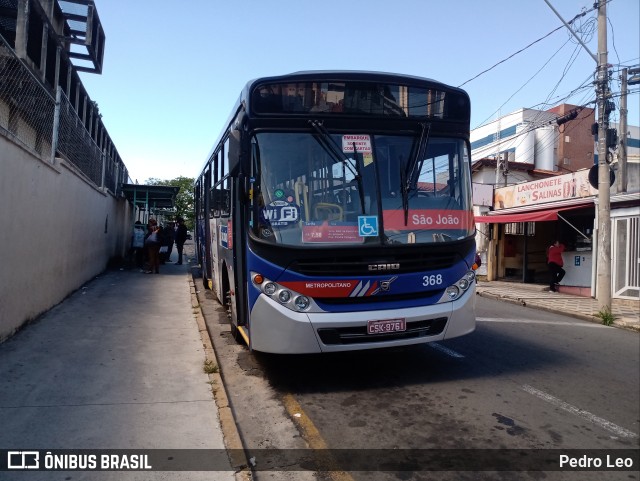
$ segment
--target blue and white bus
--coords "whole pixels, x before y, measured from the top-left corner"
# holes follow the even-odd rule
[[[472,332],[475,327],[474,219],[472,211],[469,133],[470,101],[465,91],[428,79],[398,74],[345,71],[312,71],[252,80],[246,84],[195,185],[197,226],[196,244],[204,282],[227,308],[234,337],[257,351],[277,353],[318,353],[408,345],[449,339]]]

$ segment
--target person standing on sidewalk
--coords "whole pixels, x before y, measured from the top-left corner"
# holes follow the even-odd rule
[[[141,270],[143,269],[144,261],[144,250],[145,232],[143,224],[138,220],[134,223],[134,229],[132,239],[132,248],[135,260],[136,267]]]
[[[556,292],[558,284],[561,282],[566,273],[564,269],[562,268],[563,264],[562,254],[565,250],[565,246],[557,240],[547,248],[547,262],[549,267],[550,277],[550,292]]]
[[[177,265],[182,265],[183,253],[183,246],[187,239],[187,229],[184,223],[184,219],[178,216],[177,221],[177,225],[175,233],[175,241],[177,249],[178,254],[178,258]]]
[[[148,274],[155,273],[159,273],[159,267],[160,261],[159,256],[159,252],[161,245],[159,235],[159,228],[155,219],[150,219],[148,226],[149,226],[149,234],[145,241],[145,246],[147,250],[149,262],[149,269],[144,272]]]
[[[166,243],[167,247],[167,251],[165,255],[165,262],[171,262],[171,256],[175,239],[175,226],[174,222],[169,222],[165,229]]]

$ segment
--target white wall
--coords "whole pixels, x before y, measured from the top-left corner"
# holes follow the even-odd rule
[[[53,165],[38,159],[17,145],[0,135],[0,247],[2,254],[0,273],[0,341],[5,339],[21,326],[62,301],[68,295],[104,270],[110,258],[124,255],[129,244],[130,207],[125,199],[116,199],[112,194],[103,192],[88,181],[74,167],[59,159]]]
[[[514,126],[524,126],[518,129],[519,134],[503,137],[498,141],[473,149],[472,154],[472,162],[483,158],[493,156],[498,152],[515,148],[518,161],[523,161],[524,154],[528,149],[527,162],[533,163],[534,157],[532,146],[527,148],[527,143],[531,140],[526,133],[531,129],[537,126],[541,126],[550,121],[558,117],[558,115],[550,112],[531,109],[519,109],[485,125],[471,131],[470,136],[471,144],[475,141],[486,137],[490,135],[495,135],[499,132]],[[536,149],[535,154],[535,162],[537,168],[537,161],[538,153]]]

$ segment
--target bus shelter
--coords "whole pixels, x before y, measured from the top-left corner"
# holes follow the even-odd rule
[[[137,184],[123,184],[122,190],[126,198],[133,205],[133,218],[141,223],[146,224],[150,216],[166,215],[166,213],[174,209],[177,195],[181,187],[173,186],[141,185]]]

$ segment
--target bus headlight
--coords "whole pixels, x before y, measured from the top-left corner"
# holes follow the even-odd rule
[[[300,310],[305,310],[309,307],[310,303],[310,301],[308,297],[304,296],[300,295],[302,296],[297,296],[294,301],[295,306]]]
[[[460,291],[458,287],[454,285],[453,286],[449,286],[446,290],[448,297],[452,300],[458,297],[460,293]]]
[[[264,293],[270,296],[271,296],[276,293],[277,289],[277,285],[275,283],[271,282],[267,282],[267,283],[263,285],[262,289]]]
[[[278,298],[281,303],[285,304],[290,301],[291,297],[291,292],[287,290],[281,290],[278,295]]]
[[[445,292],[439,302],[450,302],[455,300],[462,296],[473,284],[476,278],[475,273],[471,270],[463,275],[459,280],[445,290]]]
[[[271,299],[281,305],[293,311],[299,312],[312,310],[316,311],[318,308],[310,297],[301,294],[266,278],[259,273],[251,272],[251,278],[254,286]]]

